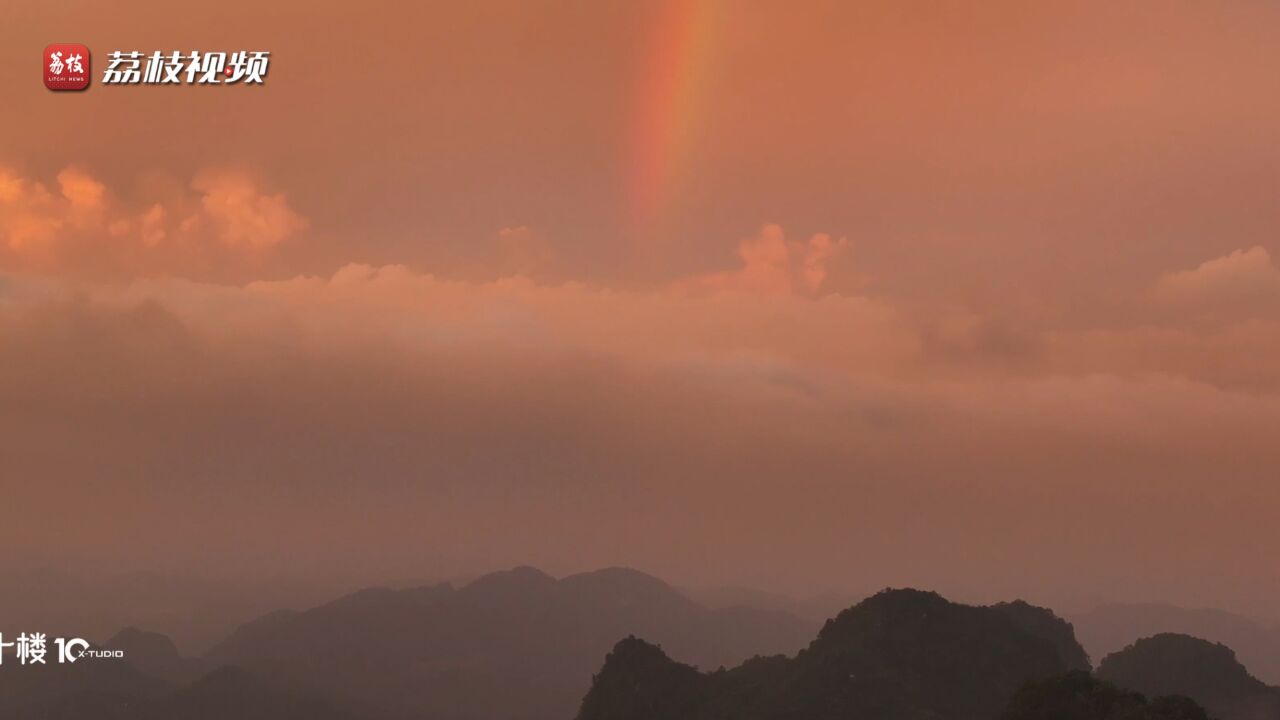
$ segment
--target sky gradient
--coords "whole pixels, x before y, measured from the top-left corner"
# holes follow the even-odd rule
[[[977,601],[1018,596],[1049,602],[1155,599],[1275,616],[1280,596],[1280,202],[1280,6],[1269,2],[730,2],[726,1],[363,3],[359,10],[233,1],[178,8],[169,3],[34,3],[7,9],[0,36],[0,390],[0,564],[232,574],[316,573],[363,582],[402,576],[443,577],[526,563],[557,572],[627,564],[685,584],[747,584],[801,593],[914,585]],[[107,51],[271,50],[270,76],[263,87],[100,86]],[[95,83],[86,93],[49,93],[36,76],[41,49],[50,42],[83,42],[93,50]]]

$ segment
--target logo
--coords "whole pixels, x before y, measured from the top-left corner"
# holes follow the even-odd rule
[[[137,50],[125,51],[116,50],[107,54],[107,66],[101,79],[102,85],[131,85],[196,84],[200,85],[263,84],[268,73],[271,52],[267,51],[192,51],[188,53],[156,50],[149,53]]]
[[[82,90],[88,87],[90,74],[90,54],[88,48],[81,44],[51,44],[45,48],[43,59],[43,74],[45,86],[51,90]]]
[[[0,633],[0,667],[3,667],[6,655],[23,666],[30,665],[48,665],[55,656],[58,664],[72,664],[81,659],[90,658],[124,658],[123,650],[113,650],[93,647],[88,641],[78,637],[68,638],[59,637],[51,639],[46,633],[20,633],[11,641],[6,642]],[[57,651],[53,657],[49,657],[49,644],[56,645]],[[6,653],[6,649],[11,649],[10,653]]]
[[[262,85],[268,73],[271,53],[267,51],[192,51],[185,53],[177,50],[144,52],[137,50],[123,51],[117,50],[106,54],[106,65],[101,78],[102,85],[154,85],[175,84],[198,85]],[[50,44],[44,51],[43,74],[45,86],[52,90],[83,90],[89,86],[91,69],[88,47],[80,44]]]

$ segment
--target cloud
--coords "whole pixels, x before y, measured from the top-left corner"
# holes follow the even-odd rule
[[[249,175],[228,171],[205,171],[192,180],[191,191],[159,199],[122,199],[82,168],[68,167],[56,175],[56,192],[43,183],[0,167],[0,269],[64,274],[95,278],[173,275],[204,277],[237,264],[251,266],[276,246],[304,232],[308,223],[291,208],[284,193],[266,194]]]
[[[0,237],[10,252],[32,254],[44,250],[64,223],[65,210],[60,212],[60,199],[50,193],[43,185],[29,181],[0,167]]]
[[[91,177],[84,171],[74,168],[66,168],[58,174],[57,179],[62,195],[68,202],[73,213],[96,213],[103,209],[106,190],[105,186]]]
[[[308,558],[324,558],[329,573],[405,573],[423,566],[460,570],[519,561],[574,567],[625,561],[678,577],[763,572],[790,583],[823,576],[835,567],[885,583],[928,579],[930,585],[993,592],[991,583],[1058,582],[1042,568],[1071,566],[1070,582],[1103,582],[1142,561],[1147,584],[1201,573],[1207,588],[1223,581],[1222,555],[1250,564],[1279,538],[1265,508],[1276,460],[1271,428],[1280,416],[1280,395],[1225,389],[1141,360],[1130,368],[1115,363],[1120,339],[1108,338],[1094,368],[1037,367],[1017,376],[997,366],[960,364],[927,348],[921,327],[886,301],[865,297],[748,292],[692,293],[673,287],[626,291],[569,283],[546,285],[520,277],[464,283],[396,266],[348,265],[331,274],[230,285],[162,277],[102,285],[9,275],[0,285],[0,376],[0,452],[11,472],[40,481],[9,486],[11,503],[59,508],[56,526],[36,514],[16,516],[0,530],[0,552],[31,557],[127,556],[155,566],[180,562],[271,571]],[[981,321],[959,316],[944,322],[948,336],[979,333]],[[1215,506],[1198,501],[1207,475],[1216,476]],[[1122,340],[1153,348],[1155,340],[1131,333]],[[1046,351],[1059,362],[1068,352],[1052,343]]]
[[[52,189],[13,174],[0,176],[0,217],[11,267],[0,286],[0,455],[15,475],[40,481],[5,486],[14,504],[58,508],[64,524],[51,527],[36,514],[0,528],[0,559],[131,557],[151,566],[192,562],[273,571],[305,557],[324,558],[328,572],[405,574],[425,562],[454,571],[520,562],[577,567],[625,562],[677,577],[700,576],[713,563],[728,578],[764,571],[788,583],[823,577],[833,566],[888,582],[969,588],[998,556],[1011,588],[1049,565],[1104,585],[1144,561],[1149,584],[1199,571],[1208,589],[1222,584],[1221,555],[1251,558],[1277,538],[1266,508],[1277,459],[1270,431],[1280,415],[1280,326],[1264,317],[1200,316],[1198,308],[1244,281],[1263,288],[1274,269],[1264,251],[1236,253],[1166,279],[1158,292],[1192,305],[1150,303],[1147,288],[1132,288],[1123,320],[1090,315],[1072,324],[1026,323],[961,302],[932,304],[830,287],[832,270],[852,263],[847,242],[822,233],[797,241],[773,224],[739,243],[734,267],[646,287],[618,288],[585,281],[552,282],[538,275],[543,239],[527,227],[508,227],[497,239],[507,249],[484,280],[462,280],[395,264],[347,263],[329,272],[232,282],[180,272],[214,258],[243,263],[292,241],[306,226],[284,199],[242,176],[204,175],[178,196],[125,200],[85,172],[68,170]],[[67,256],[97,247],[120,274],[104,280]],[[1207,477],[1219,478],[1220,505],[1204,510],[1197,501]],[[850,560],[848,547],[891,547]],[[1099,559],[1097,566],[1078,567],[1080,552]],[[1213,533],[1178,533],[1198,522]]]
[[[1280,300],[1280,272],[1273,263],[1269,252],[1261,246],[1255,246],[1246,250],[1240,249],[1224,256],[1205,261],[1193,269],[1169,274],[1161,278],[1155,289],[1155,297],[1163,303],[1250,312],[1266,309],[1275,309],[1275,302]]]
[[[537,277],[546,271],[554,255],[552,248],[543,236],[526,226],[503,227],[497,234],[499,249],[500,274],[504,276],[514,276]]]
[[[218,239],[230,247],[262,248],[276,245],[305,228],[307,223],[290,208],[283,194],[266,195],[259,191],[254,181],[243,175],[224,172],[206,172],[193,180],[192,187],[201,193],[201,205],[206,215],[215,226]]]
[[[829,235],[821,233],[813,235],[806,241],[788,241],[782,228],[775,224],[763,226],[757,236],[740,241],[737,252],[742,267],[732,271],[705,274],[680,281],[676,286],[688,291],[781,294],[801,293],[816,294],[821,291],[827,275],[827,265],[843,254],[849,244],[846,239],[833,240]]]

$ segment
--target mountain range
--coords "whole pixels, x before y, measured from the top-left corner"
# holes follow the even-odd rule
[[[1047,610],[1018,602],[979,608],[950,602],[935,593],[915,590],[885,590],[830,619],[807,648],[794,656],[757,657],[732,669],[705,673],[669,658],[662,648],[632,636],[616,644],[584,700],[577,720],[727,720],[731,718],[758,720],[864,718],[889,720],[994,718],[1005,707],[1013,693],[1026,683],[1074,670],[1087,670],[1087,659],[1067,624]]]
[[[785,612],[734,606],[709,608],[652,576],[618,567],[558,579],[523,566],[455,585],[365,589],[304,610],[276,610],[243,624],[203,654],[185,657],[165,634],[129,627],[101,644],[123,653],[124,659],[87,659],[72,665],[12,667],[11,655],[0,672],[0,705],[24,719],[61,720],[90,716],[107,720],[506,720],[647,720],[819,720],[841,718],[929,720],[1280,720],[1280,691],[1253,676],[1227,646],[1184,634],[1154,632],[1103,658],[1095,673],[1071,623],[1049,610],[1018,601],[976,607],[952,602],[933,592],[905,589],[880,591],[820,624]]]
[[[797,651],[814,632],[815,624],[783,613],[742,608],[706,609],[655,578],[632,570],[609,569],[557,579],[530,567],[487,575],[461,588],[444,585],[399,590],[369,589],[303,612],[276,612],[244,625],[206,655],[209,662],[244,667],[271,681],[381,718],[450,718],[497,717],[535,720],[570,717],[588,688],[593,670],[618,637],[639,633],[664,643],[682,659],[707,669],[737,663],[752,655]]]

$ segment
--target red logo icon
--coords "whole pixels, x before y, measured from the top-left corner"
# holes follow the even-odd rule
[[[90,54],[88,48],[81,44],[51,44],[45,48],[43,60],[43,74],[45,86],[51,90],[82,90],[89,86],[90,66]]]

